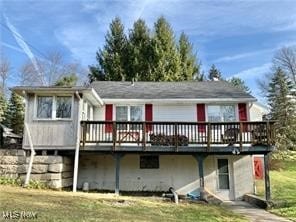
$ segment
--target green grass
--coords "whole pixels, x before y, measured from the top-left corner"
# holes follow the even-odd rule
[[[165,201],[160,198],[146,197],[136,197],[114,196],[113,194],[83,193],[79,192],[75,193],[60,191],[44,190],[28,189],[7,185],[0,185],[0,220],[2,220],[2,211],[30,211],[37,212],[38,221],[61,221],[65,222],[70,221],[157,221],[209,221],[213,222],[218,221],[246,221],[242,216],[235,214],[223,207],[210,205],[199,203],[182,203],[178,205]]]
[[[296,221],[296,161],[283,161],[281,165],[282,165],[282,169],[278,171],[270,171],[271,189],[272,198],[274,205],[269,211],[276,214],[290,219]],[[257,181],[259,195],[263,195],[264,191],[264,185],[263,181]]]

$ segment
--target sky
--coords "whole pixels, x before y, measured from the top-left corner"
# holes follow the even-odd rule
[[[271,63],[275,52],[282,47],[296,46],[296,0],[285,0],[271,1],[263,0],[227,1],[221,0],[217,1],[171,0],[98,0],[94,1],[88,0],[0,0],[0,54],[5,56],[10,61],[12,68],[12,74],[8,81],[10,87],[19,84],[19,72],[21,65],[29,59],[35,64],[36,58],[43,59],[48,52],[59,51],[65,56],[66,61],[80,63],[85,67],[96,63],[96,51],[104,45],[104,38],[111,20],[117,16],[121,18],[127,33],[134,21],[140,18],[144,19],[151,30],[154,23],[158,17],[163,16],[169,21],[176,33],[176,39],[183,30],[189,37],[194,46],[194,50],[202,64],[202,68],[206,73],[211,65],[215,64],[226,79],[234,76],[242,78],[252,90],[252,94],[261,100],[260,89],[256,80],[264,78],[265,74],[270,72]]]

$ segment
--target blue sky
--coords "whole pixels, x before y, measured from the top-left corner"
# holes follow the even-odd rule
[[[99,0],[95,1],[69,0],[38,0],[32,1],[10,0],[0,0],[1,24],[10,25],[23,41],[18,41],[4,26],[0,24],[0,53],[5,55],[10,61],[13,68],[13,74],[8,81],[10,86],[17,85],[19,68],[28,58],[40,57],[50,51],[60,50],[68,61],[76,61],[85,66],[96,63],[95,52],[104,44],[104,38],[110,22],[115,16],[120,16],[127,31],[136,19],[143,18],[151,29],[156,19],[162,15],[166,17],[176,32],[177,37],[183,30],[189,36],[202,63],[202,69],[207,71],[213,62],[220,69],[225,77],[238,76],[245,80],[257,97],[259,90],[255,80],[262,78],[269,70],[274,52],[282,46],[296,46],[296,1],[289,0],[269,1],[262,0],[226,1],[160,0],[147,0],[131,1],[127,0],[117,1]]]

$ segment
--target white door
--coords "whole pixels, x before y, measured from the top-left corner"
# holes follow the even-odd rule
[[[223,200],[233,200],[234,198],[233,181],[232,162],[227,158],[219,157],[216,162],[217,170],[217,195]]]

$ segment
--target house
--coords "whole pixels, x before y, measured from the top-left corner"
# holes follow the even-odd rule
[[[187,82],[119,82],[100,81],[92,83],[89,87],[15,87],[13,90],[26,99],[25,128],[23,143],[23,149],[28,150],[33,147],[35,151],[48,150],[54,150],[64,155],[75,155],[73,182],[73,191],[82,188],[85,183],[89,184],[90,189],[125,191],[150,191],[154,192],[167,191],[171,186],[180,194],[187,194],[191,192],[209,193],[223,200],[229,200],[240,199],[245,193],[253,193],[254,177],[253,172],[252,155],[263,154],[266,162],[269,154],[273,149],[273,122],[252,121],[252,110],[256,101],[254,97],[233,87],[225,81]],[[270,198],[268,168],[265,163],[266,199]]]

